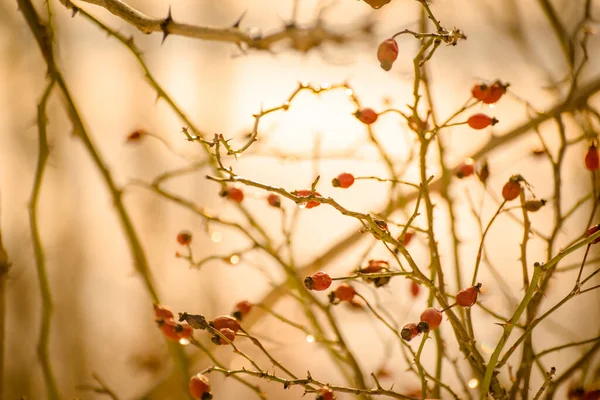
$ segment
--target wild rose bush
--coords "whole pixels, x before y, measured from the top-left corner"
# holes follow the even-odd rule
[[[60,93],[76,134],[102,175],[148,296],[148,319],[153,317],[173,356],[173,373],[164,379],[176,398],[183,398],[181,380],[193,399],[223,398],[213,381],[234,381],[244,386],[244,398],[268,398],[277,393],[283,398],[395,398],[400,399],[553,398],[558,391],[572,399],[600,399],[599,334],[579,340],[568,336],[550,347],[539,348],[535,339],[565,304],[583,303],[582,298],[599,295],[597,245],[599,241],[597,132],[600,122],[597,93],[600,89],[600,77],[585,75],[598,50],[592,1],[580,2],[576,24],[566,27],[556,6],[545,0],[538,1],[551,27],[548,40],[559,40],[569,70],[554,86],[561,100],[539,111],[500,75],[479,79],[455,95],[463,104],[449,113],[436,110],[430,67],[438,53],[477,39],[436,15],[436,2],[419,1],[419,20],[415,28],[383,33],[370,24],[342,33],[324,26],[320,19],[305,27],[292,23],[272,34],[247,33],[242,17],[231,27],[221,29],[182,24],[170,12],[165,18],[150,18],[118,0],[83,0],[103,7],[146,33],[183,36],[238,45],[246,56],[280,47],[287,51],[307,52],[329,43],[343,48],[359,38],[370,38],[371,63],[397,80],[396,68],[410,68],[413,95],[400,106],[366,104],[346,75],[337,82],[299,83],[279,105],[267,105],[254,115],[250,132],[241,136],[225,131],[209,135],[187,115],[149,70],[136,38],[127,36],[95,18],[95,9],[60,0],[62,6],[123,45],[140,65],[151,88],[181,121],[180,140],[203,151],[204,161],[160,174],[153,181],[133,180],[127,188],[141,188],[189,210],[205,222],[235,231],[241,238],[231,254],[198,254],[194,239],[207,233],[193,230],[182,220],[180,232],[172,238],[175,260],[190,267],[189,275],[206,270],[205,264],[215,262],[231,265],[268,259],[283,278],[268,277],[274,286],[257,301],[230,294],[234,307],[215,315],[201,315],[190,309],[173,310],[160,296],[136,229],[122,198],[123,189],[115,182],[90,134],[59,63],[51,9],[59,4],[17,0],[20,11],[37,43],[47,67],[47,86],[38,105],[39,159],[31,199],[31,228],[43,304],[38,354],[49,399],[61,399],[48,350],[51,298],[43,256],[43,241],[36,229],[38,197],[48,159],[46,106],[52,93]],[[247,167],[240,173],[239,159],[255,154],[270,142],[262,121],[284,117],[302,95],[318,98],[339,91],[355,111],[331,118],[354,119],[365,134],[360,146],[374,150],[384,175],[363,174],[352,149],[340,157],[344,166],[332,174],[316,167],[313,179],[302,186],[282,185],[253,177]],[[321,376],[307,368],[292,368],[276,354],[270,341],[279,335],[257,329],[260,319],[273,318],[281,325],[294,330],[327,354],[337,377]],[[298,247],[297,220],[322,209],[353,221],[350,233],[324,223],[312,229],[328,232],[339,241],[304,265],[297,264],[297,253],[311,250]],[[507,165],[486,159],[496,151],[505,151],[526,135],[536,136],[537,146],[527,150],[529,156],[550,172],[549,192],[538,193],[535,176],[517,171],[506,175]],[[490,232],[503,220],[512,221],[503,235],[519,238],[520,246],[510,270],[520,270],[522,286],[514,289],[505,281],[508,266],[497,264],[488,250]],[[187,174],[206,181],[206,188],[235,211],[215,214],[201,204],[166,188],[168,181]],[[445,140],[453,130],[489,138],[480,149],[452,165]],[[341,192],[363,197],[366,182],[380,185],[381,192],[367,193],[383,201],[380,209],[357,209],[345,207]],[[464,221],[456,210],[467,207],[476,226],[477,250],[466,254],[460,237]],[[358,346],[346,330],[350,320],[367,318],[376,333]],[[371,340],[385,346],[387,357],[376,370],[356,353],[363,353]],[[523,122],[496,118],[495,112],[507,101],[516,102],[529,117]],[[547,356],[568,348],[579,348],[579,355],[564,365],[548,365]],[[398,157],[382,138],[385,134],[403,136],[408,148],[405,157]],[[585,311],[589,319],[562,321],[573,331],[600,319],[600,306]],[[401,0],[363,0],[376,14],[390,12]],[[125,145],[162,138],[141,129],[124,134]],[[400,316],[388,300],[401,297],[414,304],[415,312]],[[98,376],[95,383],[84,388],[118,399],[118,394]],[[338,255],[360,246],[362,254],[352,255],[352,265],[334,266]],[[380,132],[377,123],[386,118],[398,119],[397,132]],[[569,280],[572,289],[565,294],[550,291],[554,280]],[[568,153],[577,153],[576,177],[565,175]],[[295,312],[279,312],[276,303],[284,298],[293,302]],[[564,199],[584,182],[585,193],[569,204]],[[278,218],[253,211],[261,206],[277,212]],[[312,162],[328,159],[316,146]],[[439,214],[447,215],[447,226],[439,229]],[[408,41],[417,47],[409,54],[404,50]],[[494,292],[503,303],[486,301]],[[579,229],[564,229],[574,218]],[[274,221],[282,227],[273,235]],[[287,392],[272,392],[274,386]],[[295,13],[301,2],[293,2]]]

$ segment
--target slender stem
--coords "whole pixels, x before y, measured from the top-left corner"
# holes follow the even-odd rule
[[[47,85],[38,107],[37,121],[38,127],[38,141],[39,145],[36,171],[29,204],[30,224],[40,291],[42,311],[41,324],[37,350],[38,356],[43,372],[48,398],[52,400],[58,400],[60,397],[49,357],[49,347],[51,320],[53,311],[53,304],[43,247],[38,225],[38,202],[49,152],[48,147],[46,126],[47,122],[46,107],[55,82],[51,80]]]
[[[4,365],[5,355],[4,350],[5,346],[6,324],[6,300],[7,290],[6,292],[7,285],[8,273],[10,269],[10,264],[7,252],[4,247],[2,239],[1,226],[0,227],[0,400],[4,400],[4,388],[6,387],[4,384]]]

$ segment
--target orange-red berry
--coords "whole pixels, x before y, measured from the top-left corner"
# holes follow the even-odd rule
[[[401,239],[404,246],[408,246],[412,240],[413,236],[414,238],[414,232],[408,231],[407,231],[402,239]]]
[[[510,177],[509,181],[504,184],[502,191],[502,196],[506,201],[510,201],[516,199],[520,195],[521,189],[521,185],[520,183],[522,179],[517,175],[515,175]]]
[[[253,307],[252,303],[246,300],[245,300],[236,304],[235,309],[233,313],[233,316],[238,320],[242,320],[245,316],[249,314]]]
[[[416,282],[412,280],[411,279],[410,287],[410,291],[413,298],[419,297],[418,296],[420,292],[420,285]]]
[[[205,375],[198,373],[190,378],[189,385],[189,392],[192,397],[196,400],[208,400],[212,398],[212,396],[210,393],[210,384],[208,379]]]
[[[467,158],[457,169],[456,176],[460,179],[468,177],[472,175],[475,171],[474,160],[470,158]]]
[[[175,328],[175,330],[180,340],[181,339],[190,339],[193,335],[193,328],[189,325],[186,323],[179,323]]]
[[[586,238],[589,237],[594,234],[600,230],[600,224],[590,227],[586,232],[585,235]],[[593,244],[599,243],[600,241],[600,237],[590,242]]]
[[[191,244],[192,240],[192,236],[191,232],[187,231],[183,231],[177,234],[177,242],[181,245],[187,245]]]
[[[180,338],[178,330],[178,324],[171,320],[161,320],[157,323],[159,323],[159,327],[164,336],[171,340],[178,342]]]
[[[311,191],[306,189],[304,190],[300,190],[293,193],[294,194],[299,197],[308,197],[311,195]],[[304,208],[309,209],[319,206],[321,204],[318,202],[313,200],[309,200],[311,201],[306,202]],[[321,196],[318,192],[314,192],[314,195],[317,196],[321,197]]]
[[[477,299],[481,286],[482,285],[478,283],[477,285],[461,290],[456,296],[456,302],[459,306],[464,307],[470,307],[476,303]]]
[[[376,113],[373,109],[369,108],[364,108],[360,110],[358,110],[355,114],[356,118],[360,120],[362,122],[368,125],[372,124],[377,121],[378,117],[378,113]]]
[[[410,341],[419,335],[421,332],[417,324],[413,323],[409,323],[403,327],[400,333],[401,333],[401,337],[406,341]]]
[[[332,180],[332,186],[337,187],[343,188],[347,188],[353,185],[355,179],[353,175],[349,173],[342,173]]]
[[[495,125],[498,121],[497,119],[487,116],[486,114],[479,113],[475,114],[468,118],[467,123],[472,129],[480,130],[485,128],[491,125]]]
[[[368,265],[358,271],[359,273],[368,274],[383,272],[388,271],[389,267],[389,263],[385,260],[369,260]],[[379,277],[363,277],[364,281],[369,283],[373,282],[376,287],[384,286],[391,280],[391,276],[383,276]]]
[[[235,318],[228,316],[221,316],[216,318],[212,321],[212,325],[216,330],[220,330],[224,328],[228,328],[234,332],[238,331],[240,327],[239,323]]]
[[[269,205],[273,207],[278,208],[281,206],[281,200],[280,196],[274,193],[270,193],[267,198],[267,201]]]
[[[228,328],[223,328],[218,330],[221,334],[227,338],[232,343],[235,339],[235,332],[232,330]],[[229,343],[219,335],[215,334],[212,338],[213,343],[220,345],[225,345]]]
[[[331,286],[332,281],[331,277],[325,272],[320,271],[316,272],[310,276],[305,278],[304,283],[305,287],[310,290],[322,291],[327,289]]]
[[[315,400],[332,400],[334,399],[333,392],[329,387],[325,386],[320,389]]]
[[[126,140],[128,143],[132,143],[140,141],[146,134],[146,132],[140,129],[138,129],[129,134]]]
[[[392,0],[364,0],[364,2],[371,6],[374,9],[378,9],[387,4]]]
[[[475,99],[479,100],[486,104],[492,104],[497,102],[502,96],[506,91],[508,84],[503,84],[499,81],[495,81],[492,85],[482,84],[477,84],[473,87],[471,91],[472,95]]]
[[[220,196],[228,199],[235,202],[240,203],[244,200],[244,193],[241,189],[231,186],[232,187],[228,187],[222,191],[221,190]]]
[[[343,283],[337,287],[334,292],[336,298],[337,298],[341,301],[348,301],[346,302],[352,301],[355,295],[355,289],[351,286],[345,283]]]
[[[420,319],[421,322],[427,324],[427,330],[433,330],[439,327],[442,321],[442,312],[432,307],[427,309],[421,314]],[[419,328],[420,327],[426,328],[423,325],[419,324]],[[424,329],[420,329],[424,331]]]
[[[389,38],[380,43],[378,47],[377,53],[377,57],[380,63],[381,68],[387,71],[391,70],[393,64],[397,58],[399,51],[397,42],[393,38]]]
[[[592,143],[588,148],[588,149],[585,155],[585,165],[587,169],[591,171],[595,171],[599,169],[600,167],[600,162],[598,149],[594,143]]]
[[[160,304],[155,304],[153,305],[154,309],[155,317],[157,319],[170,320],[174,319],[174,315],[170,309],[165,306],[159,305]]]

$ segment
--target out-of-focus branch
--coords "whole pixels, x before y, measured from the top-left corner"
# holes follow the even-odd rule
[[[44,253],[38,226],[38,201],[44,175],[47,160],[49,153],[47,139],[46,122],[47,124],[46,108],[48,100],[55,83],[52,79],[48,84],[39,103],[37,119],[39,140],[38,158],[29,206],[30,224],[41,298],[42,315],[37,350],[46,386],[47,395],[50,400],[56,400],[60,398],[49,358],[48,351],[51,318],[53,310],[53,306]]]
[[[5,326],[6,304],[6,284],[10,267],[10,263],[8,259],[8,255],[3,245],[1,230],[0,228],[0,400],[4,399],[3,393],[4,383],[4,362]]]
[[[150,34],[154,32],[162,32],[163,40],[170,34],[203,40],[233,43],[243,49],[271,50],[274,44],[284,41],[289,41],[292,49],[303,52],[307,52],[312,49],[318,47],[327,42],[338,44],[343,44],[360,39],[361,33],[367,33],[371,31],[372,22],[368,21],[359,27],[355,27],[345,32],[335,31],[325,26],[320,18],[306,27],[297,26],[294,22],[287,24],[279,31],[266,35],[249,33],[239,28],[244,15],[242,15],[232,27],[222,28],[214,28],[175,22],[170,10],[166,18],[153,18],[146,15],[122,1],[118,0],[82,0],[82,1],[102,7],[146,34]],[[65,7],[75,11],[79,8],[69,0],[60,0]]]

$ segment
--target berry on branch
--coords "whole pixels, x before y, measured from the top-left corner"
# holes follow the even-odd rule
[[[205,375],[198,373],[190,378],[189,383],[189,392],[192,397],[196,400],[209,400],[213,398],[210,392],[210,384],[208,379]]]
[[[364,108],[355,112],[357,113],[354,114],[358,120],[368,125],[372,124],[377,121],[378,117],[378,113],[376,113],[373,109],[369,108]]]
[[[332,185],[333,187],[348,188],[353,185],[355,179],[353,175],[349,173],[342,173],[332,180]]]
[[[324,272],[320,271],[316,272],[310,276],[305,278],[304,283],[305,287],[309,290],[323,291],[329,288],[332,282],[331,276]]]
[[[381,68],[386,71],[390,71],[394,62],[397,59],[399,51],[397,42],[393,38],[389,38],[380,43],[378,47],[377,53],[377,57],[380,63]]]
[[[499,122],[496,118],[490,117],[485,114],[479,113],[475,114],[468,118],[467,123],[472,129],[480,130],[492,125],[494,125]]]

